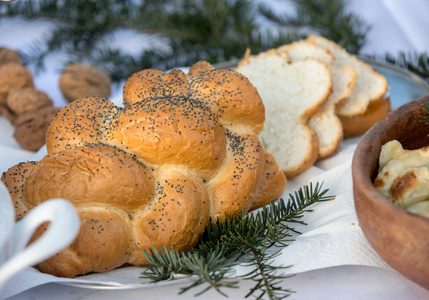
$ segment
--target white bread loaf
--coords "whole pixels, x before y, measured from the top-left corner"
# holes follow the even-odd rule
[[[351,95],[355,85],[357,74],[351,66],[344,66],[340,68],[334,66],[335,58],[331,51],[316,44],[304,40],[281,46],[277,50],[282,53],[286,53],[292,62],[309,58],[318,59],[325,62],[331,70],[333,86],[333,92],[329,95],[328,99],[321,109],[311,117],[308,122],[309,127],[316,133],[319,141],[319,159],[330,155],[338,149],[343,139],[343,126],[340,120],[335,113],[336,105]]]
[[[248,51],[238,65],[236,70],[247,77],[257,88],[265,106],[267,116],[264,128],[261,134],[261,140],[267,151],[273,154],[281,168],[285,173],[287,178],[295,177],[313,164],[318,157],[318,140],[316,134],[308,127],[307,122],[309,118],[325,104],[332,88],[332,80],[331,73],[326,63],[313,59],[307,59],[289,63],[287,55],[280,53],[275,50],[271,50],[251,57]]]
[[[200,234],[205,230],[210,218],[220,220],[255,209],[281,196],[287,181],[272,155],[266,152],[260,143],[258,134],[262,129],[265,117],[263,104],[254,86],[240,73],[228,70],[210,70],[191,77],[178,70],[167,73],[155,70],[143,70],[130,77],[124,87],[124,108],[118,108],[106,99],[97,97],[79,99],[69,104],[59,112],[50,125],[47,136],[47,155],[41,161],[16,165],[3,174],[2,178],[10,192],[16,208],[16,219],[21,218],[36,205],[53,197],[60,197],[70,200],[75,206],[81,218],[81,230],[75,242],[59,253],[38,266],[41,271],[60,276],[71,277],[92,272],[104,272],[128,263],[136,265],[147,263],[143,250],[164,247],[187,252],[197,243]],[[35,239],[44,228],[40,228]]]
[[[310,35],[307,39],[307,41],[314,43],[331,51],[335,57],[334,65],[340,68],[344,66],[351,66],[358,74],[353,92],[336,111],[339,116],[344,117],[349,117],[361,115],[365,113],[370,103],[382,99],[385,95],[388,89],[386,78],[374,70],[370,66],[349,53],[334,42],[320,36]]]

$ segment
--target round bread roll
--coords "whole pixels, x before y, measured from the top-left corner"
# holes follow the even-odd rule
[[[33,87],[26,87],[24,88],[15,88],[11,89],[7,95],[4,109],[3,114],[13,125],[17,118],[21,115],[27,112],[40,110],[38,109],[49,106],[53,107],[53,103],[47,94],[42,91],[38,90]]]
[[[191,70],[199,69],[194,76],[188,76],[180,70],[174,70],[169,73],[151,69],[138,72],[132,75],[124,85],[123,92],[124,106],[146,99],[167,96],[174,96],[179,95],[188,96],[205,104],[215,113],[219,115],[219,117],[224,124],[229,126],[238,125],[243,125],[258,134],[261,132],[265,121],[265,107],[256,89],[245,76],[233,70],[221,69],[213,69],[212,66],[205,64],[200,68],[198,66],[202,63],[197,63],[195,68],[191,66]]]
[[[209,71],[213,70],[213,68],[208,62],[204,61],[200,61],[191,66],[188,72],[188,76],[196,76]]]
[[[3,111],[7,95],[12,88],[34,87],[33,79],[32,75],[25,67],[20,64],[16,63],[8,63],[0,65],[0,111]]]
[[[0,64],[13,63],[21,64],[21,57],[19,53],[18,52],[11,49],[9,49],[5,47],[0,47]]]
[[[383,117],[390,112],[390,97],[384,97],[380,99],[370,102],[366,111],[362,114],[349,117],[342,116],[338,116],[343,124],[344,134],[344,138],[356,136],[364,133]]]
[[[51,198],[64,198],[73,201],[76,208],[94,206],[122,210],[127,213],[132,213],[147,206],[154,192],[153,176],[147,167],[138,162],[133,156],[117,149],[101,144],[90,144],[83,146],[47,155],[33,168],[25,182],[22,194],[23,199],[31,199],[31,205],[35,206]]]
[[[46,106],[34,111],[30,111],[20,115],[15,122],[14,137],[19,144],[22,148],[31,151],[36,151],[40,149],[45,143],[46,137],[46,133],[50,123],[57,113],[59,112],[60,108],[55,107],[51,106]]]
[[[109,97],[111,92],[111,79],[109,74],[93,65],[77,64],[71,64],[65,67],[59,79],[59,85],[64,98],[69,102],[85,97],[96,96],[105,97]]]
[[[46,145],[48,153],[52,153],[72,149],[76,147],[90,143],[97,143],[102,141],[101,137],[109,120],[119,109],[111,102],[108,99],[100,97],[88,97],[74,101],[63,108],[52,121],[46,133]]]
[[[39,162],[14,166],[1,177],[17,204],[16,217],[21,216],[42,202],[54,197],[69,199],[75,206],[81,218],[81,231],[75,242],[55,256],[39,265],[41,271],[60,276],[72,277],[82,274],[107,271],[127,263],[138,265],[148,262],[142,250],[165,247],[185,252],[194,247],[210,220],[230,218],[240,213],[246,213],[280,197],[286,185],[286,179],[272,155],[266,152],[259,142],[258,130],[262,127],[260,98],[245,77],[226,72],[216,72],[208,76],[204,73],[193,78],[176,69],[169,74],[154,70],[146,70],[132,76],[124,87],[124,108],[118,108],[106,99],[95,97],[83,98],[69,104],[61,110],[50,124],[47,135],[47,155]],[[227,106],[223,111],[219,106],[233,103],[239,112],[233,112]],[[214,79],[215,74],[228,76],[228,83],[222,78]],[[204,77],[212,88],[211,92],[203,85]],[[241,98],[240,93],[253,99]],[[248,115],[250,120],[244,120],[243,115]],[[239,121],[232,122],[235,115]]]
[[[174,97],[167,96],[160,98],[155,98],[138,102],[128,106],[115,115],[104,140],[108,144],[132,153],[151,165],[175,164],[186,168],[192,173],[205,179],[210,179],[224,162],[226,153],[226,130],[217,117],[212,113],[210,109],[201,102],[193,101],[188,98],[180,96]]]
[[[22,192],[27,178],[29,174],[34,167],[38,163],[33,161],[28,162],[22,162],[15,165],[8,169],[6,172],[2,173],[1,179],[8,188],[11,197],[12,203],[15,209],[15,217],[16,221],[21,220],[28,212],[33,206],[29,207],[30,204],[23,201],[22,196]]]

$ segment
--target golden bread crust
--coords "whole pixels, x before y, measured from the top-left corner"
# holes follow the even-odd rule
[[[244,126],[249,126],[254,132],[258,134],[262,131],[265,119],[265,108],[255,86],[251,84],[247,78],[239,73],[231,70],[223,69],[216,69],[190,78],[189,83],[192,97],[208,104],[214,112],[220,115],[220,119],[228,126],[228,124],[241,124]]]
[[[191,66],[188,72],[188,76],[196,76],[206,72],[210,71],[214,69],[208,62],[204,61],[200,61]]]
[[[48,128],[51,121],[56,115],[59,111],[61,109],[56,107],[50,106],[46,106],[34,111],[29,111],[21,115],[16,119],[15,124],[14,133],[14,137],[21,147],[24,149],[32,151],[37,151],[45,144],[46,140],[46,133]]]
[[[68,247],[48,260],[38,265],[39,269],[43,272],[49,273],[56,276],[67,277],[73,277],[79,274],[83,274],[93,272],[103,272],[111,270],[127,262],[131,254],[130,250],[132,239],[132,227],[131,220],[125,212],[121,211],[110,210],[100,207],[84,207],[76,209],[81,220],[81,225],[79,233],[75,241]],[[35,239],[42,233],[43,227],[38,229],[33,239]]]
[[[206,188],[202,180],[197,177],[187,175],[175,170],[171,170],[167,168],[163,168],[157,175],[158,180],[156,185],[155,198],[145,211],[141,211],[134,216],[134,239],[136,247],[139,251],[134,251],[133,256],[130,261],[132,264],[141,264],[147,262],[141,249],[161,248],[167,244],[178,251],[188,251],[198,242],[199,235],[203,233],[209,221],[210,203],[210,199]]]
[[[107,271],[126,263],[137,265],[147,263],[143,250],[165,247],[188,252],[197,242],[211,218],[227,219],[242,211],[247,212],[280,197],[286,185],[286,179],[273,157],[266,153],[259,142],[258,130],[262,128],[264,119],[263,106],[257,93],[244,76],[226,72],[198,72],[197,79],[178,70],[168,74],[154,70],[145,70],[132,76],[124,87],[124,108],[119,108],[106,99],[98,97],[82,98],[69,104],[59,112],[50,125],[47,135],[48,154],[39,162],[14,166],[2,176],[17,205],[17,217],[46,200],[56,197],[68,199],[74,204],[81,218],[81,230],[75,242],[55,256],[39,265],[40,270],[59,276],[73,277],[82,274]],[[211,88],[202,91],[204,79]],[[233,112],[228,105],[234,105],[238,112]]]
[[[368,106],[366,111],[363,114],[350,117],[346,117],[340,116],[339,117],[343,125],[344,133],[344,138],[355,136],[362,134],[372,127],[373,125],[387,114],[389,113],[390,109],[390,97],[383,97],[375,101],[371,101]]]
[[[65,107],[59,112],[49,125],[46,135],[46,145],[48,153],[52,153],[70,149],[90,143],[97,143],[103,141],[103,133],[109,122],[110,117],[119,110],[115,105],[106,98],[98,97],[88,97],[76,100]]]
[[[228,132],[228,153],[226,162],[215,178],[209,182],[208,189],[211,196],[211,216],[214,220],[219,219],[229,218],[235,214],[241,212],[246,213],[252,205],[251,199],[256,188],[260,174],[263,151],[256,134],[242,136]]]
[[[15,165],[10,168],[2,174],[1,179],[5,185],[8,189],[15,211],[15,218],[17,221],[22,219],[34,205],[31,203],[24,202],[22,198],[22,193],[26,180],[33,169],[38,162],[22,162]]]
[[[210,178],[223,162],[225,157],[226,145],[225,129],[209,108],[202,103],[183,97],[168,97],[164,97],[140,101],[128,106],[115,116],[106,136],[106,143],[132,153],[152,165],[174,164],[189,168],[191,172],[197,174],[205,179]]]
[[[136,160],[134,156],[118,149],[100,144],[90,144],[83,146],[47,155],[35,166],[29,175],[24,186],[22,194],[24,199],[31,199],[31,204],[35,206],[51,198],[64,198],[70,200],[77,207],[97,206],[122,210],[128,213],[132,213],[148,205],[152,198],[154,189],[153,176],[150,170],[140,162]]]
[[[38,90],[33,87],[27,87],[25,88],[15,88],[11,89],[7,95],[5,103],[5,107],[3,111],[3,114],[13,125],[19,116],[25,113],[32,111],[36,111],[44,107],[48,106],[52,107],[53,103],[46,93],[42,91]]]
[[[21,55],[16,51],[5,47],[0,47],[0,64],[13,63],[21,64],[22,63],[21,59]]]
[[[0,111],[3,111],[7,95],[11,89],[15,88],[34,87],[33,78],[32,74],[23,66],[21,64],[10,62],[12,63],[7,63],[0,65]]]
[[[66,66],[61,74],[59,81],[59,86],[64,97],[68,102],[72,102],[83,97],[93,97],[91,96],[109,97],[111,92],[111,79],[109,74],[95,66],[76,63]]]

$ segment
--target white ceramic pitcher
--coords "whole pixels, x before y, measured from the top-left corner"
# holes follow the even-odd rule
[[[76,237],[79,231],[80,225],[80,220],[73,205],[68,201],[61,199],[55,199],[49,200],[39,205],[30,211],[23,219],[18,222],[14,223],[14,211],[9,193],[3,182],[0,181],[0,299],[3,288],[8,279],[27,266],[32,266],[52,256],[70,244]],[[51,222],[47,230],[35,241],[29,245],[27,245],[35,230],[44,222]]]

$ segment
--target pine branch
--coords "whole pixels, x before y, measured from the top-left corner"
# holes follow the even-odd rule
[[[419,121],[427,125],[429,125],[429,103],[426,101],[425,101],[422,108],[426,115],[419,115],[420,119]],[[429,137],[429,133],[427,136]]]
[[[262,299],[263,296],[268,295],[269,299],[282,299],[288,297],[293,291],[289,289],[285,289],[279,286],[280,280],[292,277],[293,276],[285,276],[279,273],[280,270],[288,267],[274,266],[273,265],[275,258],[279,256],[280,250],[272,254],[267,254],[267,248],[263,249],[259,249],[251,244],[247,245],[251,255],[247,260],[247,264],[250,266],[255,266],[257,267],[242,277],[248,280],[251,280],[257,284],[250,290],[246,296],[246,298],[259,292],[259,295],[255,296],[258,299]]]
[[[425,79],[429,82],[429,52],[415,53],[411,53],[399,52],[396,56],[389,53],[384,56],[385,57],[381,57],[375,58],[378,60],[384,61],[406,69]]]
[[[197,279],[189,286],[182,288],[181,293],[206,283],[209,285],[197,295],[201,294],[212,288],[219,292],[220,294],[225,295],[220,288],[237,288],[238,281],[234,280],[228,279],[228,274],[234,264],[225,257],[224,249],[217,247],[213,248],[206,252],[201,253],[197,251],[192,251],[188,253],[180,253],[171,249],[167,250],[165,247],[158,250],[154,248],[149,251],[143,251],[150,264],[143,265],[146,269],[142,274],[141,278],[149,279],[155,282],[174,278],[174,274],[180,274],[189,276],[196,275]]]
[[[297,231],[289,225],[298,223],[305,224],[301,219],[306,212],[310,212],[309,207],[315,203],[332,199],[332,196],[326,196],[327,190],[322,190],[322,186],[317,183],[314,188],[311,184],[300,189],[293,195],[289,195],[290,199],[286,204],[283,199],[265,206],[257,212],[245,215],[240,214],[224,221],[210,222],[196,247],[187,253],[179,253],[173,250],[161,249],[160,251],[153,249],[145,254],[149,262],[142,277],[155,281],[169,279],[175,274],[193,275],[197,278],[190,286],[183,288],[182,293],[208,282],[208,285],[200,294],[212,288],[225,295],[220,289],[237,287],[237,282],[231,280],[228,275],[234,265],[244,264],[254,269],[242,278],[256,282],[254,286],[249,292],[247,296],[259,293],[256,297],[259,299],[266,295],[271,299],[281,299],[290,295],[291,291],[282,287],[279,280],[287,277],[282,275],[281,270],[287,267],[274,265],[274,259],[279,255],[281,248],[278,246],[286,247],[292,240],[292,233]]]
[[[340,42],[343,46],[347,44],[346,49],[357,48],[363,43],[365,30],[361,30],[362,25],[357,17],[343,13],[342,0],[329,1],[323,0],[322,4],[327,6],[328,13],[316,9],[318,1],[295,1],[300,14],[306,22],[297,23],[298,18],[285,20],[284,26],[296,26],[296,30],[280,31],[279,34],[268,31],[263,33],[258,27],[256,17],[259,11],[252,0],[147,0],[138,2],[130,0],[89,1],[85,0],[42,0],[38,1],[16,1],[6,4],[0,2],[0,16],[20,16],[30,19],[44,18],[55,22],[56,28],[50,35],[24,52],[24,62],[29,63],[37,62],[36,66],[41,67],[49,53],[64,51],[71,58],[65,63],[76,62],[92,63],[109,72],[114,81],[124,80],[137,71],[146,68],[155,68],[163,70],[192,64],[199,60],[206,60],[212,64],[241,58],[248,47],[256,53],[304,38],[307,32],[302,32],[302,27],[307,28],[309,23],[314,22],[313,28],[320,28],[326,36]],[[100,47],[101,43],[109,35],[122,28],[128,28],[138,32],[155,34],[165,40],[169,50],[146,49],[136,56],[128,55],[119,50]],[[333,17],[335,9],[342,13],[335,16],[335,26],[328,26],[327,19]],[[275,13],[270,15],[275,20]],[[279,16],[277,22],[282,20]],[[321,18],[326,15],[331,17]]]
[[[266,5],[261,5],[260,10],[263,15],[270,20],[293,31],[307,34],[312,33],[317,33],[337,43],[351,53],[357,54],[361,48],[365,45],[367,32],[370,30],[370,26],[365,23],[363,19],[353,13],[347,13],[345,9],[347,3],[342,0],[292,0],[296,7],[297,12],[294,16],[286,14],[280,14],[276,13]]]

